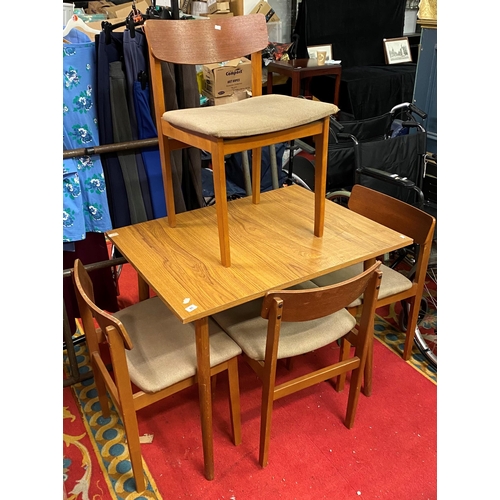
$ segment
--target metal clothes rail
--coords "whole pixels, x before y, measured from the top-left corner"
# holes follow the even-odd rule
[[[158,138],[151,138],[149,139],[136,140],[118,143],[96,146],[88,148],[83,148],[64,150],[63,153],[63,159],[64,159],[97,154],[102,154],[122,151],[141,148],[157,146],[158,144]]]

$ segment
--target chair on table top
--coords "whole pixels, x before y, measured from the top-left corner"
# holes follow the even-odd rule
[[[356,183],[353,187],[348,203],[349,209],[394,230],[411,237],[418,248],[415,270],[413,277],[407,277],[395,270],[381,264],[382,278],[376,308],[404,300],[409,304],[409,315],[403,357],[406,361],[410,358],[415,330],[417,324],[420,305],[436,222],[435,218],[421,210],[397,199]],[[311,280],[320,287],[343,281],[358,274],[363,268],[364,264],[360,263]],[[371,390],[373,349],[371,349],[365,371],[365,377],[363,393],[369,397]],[[359,307],[364,307],[364,297],[360,296],[348,306],[354,315]],[[342,377],[338,382],[341,390],[343,382]]]
[[[229,154],[252,150],[252,202],[258,204],[260,199],[261,147],[305,137],[312,136],[315,142],[319,187],[326,182],[326,169],[329,116],[338,112],[338,107],[332,104],[281,95],[262,95],[262,51],[268,44],[268,33],[264,14],[249,15],[193,21],[177,20],[147,20],[144,25],[150,56],[151,81],[160,152],[169,225],[174,228],[176,223],[170,151],[194,146],[211,154],[212,162],[221,262],[226,267],[231,266],[224,157]],[[162,62],[177,64],[207,64],[230,60],[251,55],[252,85],[252,97],[236,102],[223,105],[165,111],[162,77]],[[319,237],[323,235],[324,212],[324,190],[319,189],[315,201],[314,234]]]
[[[345,282],[325,287],[317,287],[313,282],[306,282],[296,289],[269,291],[264,298],[216,314],[212,318],[242,347],[244,359],[260,378],[263,385],[261,419],[259,463],[264,468],[268,462],[273,401],[339,375],[352,371],[345,424],[349,429],[353,426],[358,402],[363,370],[373,334],[374,314],[381,274],[378,270],[380,262],[376,262],[373,266],[359,275]],[[277,361],[313,351],[340,339],[345,339],[356,346],[353,356],[299,377],[293,378],[276,385],[276,373]],[[364,293],[365,303],[357,331],[353,330],[357,320],[344,308],[362,293]]]
[[[123,421],[137,491],[141,493],[146,488],[143,470],[136,411],[195,384],[197,366],[194,328],[191,324],[183,325],[157,297],[148,299],[111,314],[95,306],[92,282],[81,261],[76,259],[73,274],[77,299],[102,413],[104,417],[109,417],[109,406],[106,394],[107,388]],[[223,371],[228,370],[230,411],[234,445],[241,444],[240,403],[237,357],[241,352],[239,346],[222,331],[213,321],[209,319],[211,376]],[[109,372],[103,360],[101,349],[101,343],[108,343],[113,376]]]

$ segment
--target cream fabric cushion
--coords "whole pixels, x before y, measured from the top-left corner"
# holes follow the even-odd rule
[[[243,137],[273,132],[291,128],[313,122],[338,112],[339,108],[333,104],[282,95],[272,94],[248,98],[237,102],[214,106],[166,111],[162,118],[174,126],[205,135],[223,138]]]
[[[332,315],[308,322],[282,322],[278,350],[278,359],[291,357],[309,352],[329,344],[343,336],[355,326],[355,319],[345,308]],[[265,354],[268,321],[260,316],[263,299],[259,298],[253,301],[216,314],[212,318],[235,340],[249,357],[256,360],[264,360]],[[315,288],[315,284],[310,281],[290,288],[292,289]]]
[[[379,269],[382,273],[382,278],[378,298],[381,299],[412,288],[412,282],[402,274],[382,264]],[[327,286],[333,284],[339,283],[356,276],[363,272],[363,264],[361,263],[318,277],[312,280],[317,286]],[[362,304],[362,296],[348,306],[355,307]]]
[[[128,366],[131,380],[137,387],[146,392],[153,393],[196,374],[197,362],[195,342],[195,329],[193,324],[182,324],[163,303],[157,296],[133,305],[114,314],[124,325],[133,343],[133,349],[126,351]],[[210,356],[211,366],[215,366],[240,354],[242,349],[226,335],[213,320],[209,319],[210,343]]]

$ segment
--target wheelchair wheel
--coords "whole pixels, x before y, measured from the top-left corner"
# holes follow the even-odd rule
[[[344,190],[338,190],[340,191],[336,191],[329,193],[327,193],[326,198],[331,201],[347,208],[348,207],[348,203],[350,196],[351,192]]]
[[[310,191],[314,190],[300,177],[294,173],[292,173],[292,183],[300,186]],[[284,172],[288,175],[288,170],[287,172],[284,168],[283,171]]]
[[[437,368],[437,335],[435,335],[431,343],[429,343],[421,332],[418,325],[424,318],[426,315],[429,307],[426,298],[421,299],[417,325],[415,329],[414,342],[421,353],[430,364],[435,368]],[[409,310],[409,304],[403,301],[402,302],[402,306],[403,306],[399,315],[399,326],[402,331],[406,333],[407,329]]]
[[[426,359],[433,367],[437,369],[437,354],[432,350],[427,342],[421,333],[418,325],[415,330],[414,342],[422,354]]]

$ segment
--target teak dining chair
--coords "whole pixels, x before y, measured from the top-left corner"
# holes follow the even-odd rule
[[[137,491],[142,492],[146,487],[143,469],[136,412],[143,408],[197,383],[197,367],[194,328],[191,324],[183,325],[157,297],[145,300],[112,314],[102,310],[95,305],[92,282],[81,261],[77,259],[74,264],[73,275],[77,300],[102,413],[106,419],[110,414],[109,403],[106,393],[107,389],[123,421]],[[241,444],[240,402],[237,357],[241,352],[239,346],[222,331],[214,321],[209,320],[211,376],[228,370],[230,411],[234,445]],[[106,366],[101,349],[104,343],[108,343],[111,360],[112,375]]]
[[[415,244],[419,245],[414,275],[412,279],[385,265],[380,265],[383,275],[377,302],[377,308],[404,300],[409,304],[409,315],[403,357],[406,361],[410,358],[423,290],[436,222],[435,218],[421,210],[397,199],[356,183],[353,187],[348,203],[348,208],[372,220],[412,238]],[[358,274],[364,268],[360,263],[311,280],[319,286],[324,286],[343,281]],[[372,375],[373,349],[370,349],[368,360],[365,370],[365,378],[363,388],[363,393],[368,396],[372,393]],[[364,306],[365,299],[360,295],[349,307],[353,315],[357,314],[359,308]],[[339,389],[343,384],[343,379],[339,377]]]
[[[356,413],[363,372],[373,333],[375,307],[381,275],[378,262],[359,275],[342,283],[320,288],[311,282],[305,282],[311,286],[293,290],[268,291],[263,301],[258,299],[214,315],[215,321],[242,347],[244,359],[260,378],[263,384],[262,397],[259,462],[263,468],[267,465],[269,452],[273,401],[344,373],[352,372],[345,424],[349,429],[353,426]],[[313,351],[341,339],[356,346],[353,356],[299,377],[293,378],[276,385],[276,375],[277,361]],[[365,303],[357,331],[353,330],[357,320],[344,308],[362,293],[364,293]]]
[[[314,235],[319,237],[323,236],[329,123],[329,116],[338,112],[338,107],[333,104],[282,95],[262,95],[262,51],[268,44],[268,34],[264,14],[249,15],[201,20],[147,20],[144,25],[150,56],[150,75],[153,97],[169,225],[175,228],[176,222],[170,153],[175,150],[193,146],[211,154],[221,263],[226,267],[231,266],[228,209],[224,156],[247,150],[252,150],[252,200],[255,205],[260,202],[261,148],[267,146],[300,138],[312,136],[315,142],[316,158],[316,190],[314,214]],[[222,62],[235,59],[250,55],[252,75],[252,97],[223,105],[166,111],[162,76],[162,63],[195,65]]]

